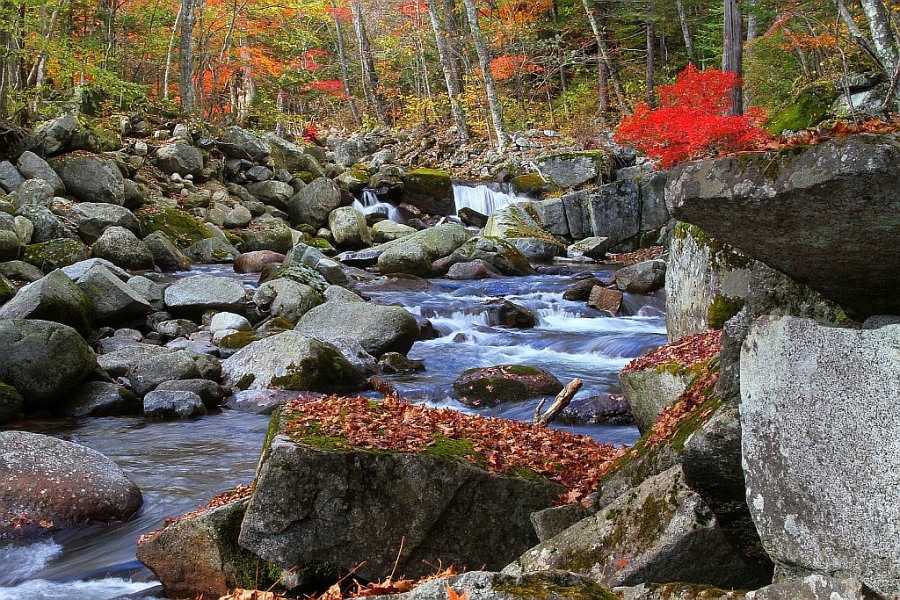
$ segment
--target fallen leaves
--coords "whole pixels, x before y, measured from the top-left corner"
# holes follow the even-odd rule
[[[719,375],[718,361],[711,361],[707,363],[688,389],[676,399],[674,403],[664,408],[657,417],[653,424],[646,442],[646,448],[652,448],[667,440],[671,440],[679,427],[686,419],[691,418],[697,413],[702,414],[712,411],[714,406],[707,406],[701,409],[707,402],[713,394]]]
[[[661,346],[652,352],[631,362],[623,369],[622,373],[645,370],[668,364],[677,364],[682,370],[709,360],[720,352],[722,330],[710,330],[705,332],[684,336],[675,343]]]
[[[298,437],[326,438],[338,448],[407,452],[426,452],[448,442],[457,449],[465,449],[464,459],[491,472],[513,475],[524,472],[536,473],[567,488],[570,492],[559,499],[562,503],[578,501],[596,488],[599,478],[622,451],[612,446],[599,444],[587,436],[576,435],[523,422],[464,414],[451,409],[435,409],[408,403],[389,397],[382,402],[360,397],[352,398],[333,396],[322,400],[309,402],[293,402],[286,405],[284,413],[290,417],[285,432]]]
[[[245,499],[250,497],[253,491],[254,483],[244,485],[240,485],[235,488],[216,495],[204,506],[193,511],[177,517],[168,517],[163,527],[148,534],[141,535],[136,542],[138,546],[156,537],[161,531],[167,527],[197,516],[215,508],[227,505],[239,500]]]

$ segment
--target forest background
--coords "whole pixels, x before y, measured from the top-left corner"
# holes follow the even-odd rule
[[[67,103],[77,103],[82,112],[99,116],[139,112],[192,116],[215,124],[234,124],[296,136],[311,125],[361,131],[379,126],[411,129],[424,123],[452,127],[457,137],[505,145],[511,131],[535,128],[560,131],[590,146],[599,131],[610,129],[643,105],[656,106],[659,86],[669,84],[691,63],[702,72],[713,69],[740,74],[744,86],[732,89],[730,111],[738,114],[751,107],[768,115],[767,127],[776,133],[813,126],[840,94],[848,92],[850,74],[870,72],[890,83],[888,109],[896,108],[900,7],[878,0],[531,0],[0,0],[0,122],[21,126],[51,116]]]

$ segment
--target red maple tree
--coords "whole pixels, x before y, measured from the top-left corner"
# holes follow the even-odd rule
[[[730,90],[742,82],[736,73],[711,69],[700,72],[694,65],[689,65],[678,76],[675,84],[658,88],[659,108],[653,110],[646,104],[639,105],[632,116],[624,118],[620,124],[617,139],[621,142],[630,143],[649,156],[658,159],[664,169],[678,162],[725,153],[755,149],[766,143],[771,136],[759,126],[765,121],[762,111],[752,109],[743,115],[728,115],[731,105]]]

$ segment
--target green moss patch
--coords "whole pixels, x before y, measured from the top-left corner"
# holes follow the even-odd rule
[[[185,248],[199,241],[213,237],[202,221],[183,211],[164,205],[148,205],[134,212],[145,235],[158,231],[163,232],[179,246]]]

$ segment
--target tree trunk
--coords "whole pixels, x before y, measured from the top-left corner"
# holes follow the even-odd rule
[[[603,36],[603,31],[595,8],[590,7],[590,0],[581,0],[598,47],[598,82],[600,90],[600,107],[603,111],[605,95],[605,106],[609,108],[609,88],[612,87],[621,111],[628,112],[628,107],[617,70],[610,56],[608,46]]]
[[[758,23],[758,19],[757,10],[758,0],[749,0],[748,4],[747,19],[746,41],[749,42],[753,40],[757,37]]]
[[[859,0],[867,19],[875,51],[884,67],[888,78],[892,78],[897,66],[897,50],[894,37],[891,28],[889,14],[882,0]]]
[[[458,133],[458,137],[461,141],[468,142],[470,135],[465,114],[460,98],[461,91],[458,79],[454,71],[454,61],[444,28],[440,21],[435,0],[427,1],[429,16],[434,33],[440,61],[450,102],[451,111]]]
[[[364,91],[374,110],[377,121],[383,125],[387,124],[383,101],[380,94],[378,77],[375,68],[370,42],[366,31],[364,19],[359,0],[353,0],[349,3],[351,11],[359,49]]]
[[[461,42],[462,34],[462,26],[456,12],[455,0],[442,0],[443,10],[443,22],[445,25],[447,47],[452,58],[453,71],[457,84],[457,88],[462,92],[465,88],[465,84],[466,62],[464,52]]]
[[[694,62],[694,50],[685,8],[682,0],[676,0],[676,4],[687,55],[689,62]]]
[[[361,125],[361,121],[359,111],[352,93],[350,83],[349,68],[344,37],[343,32],[343,28],[337,16],[336,12],[337,6],[335,0],[330,0],[332,11],[332,15],[334,23],[343,84],[345,93],[348,98],[352,115],[357,127]]]
[[[163,99],[168,99],[169,95],[169,86],[170,72],[176,37],[176,33],[180,26],[183,9],[183,5],[180,5],[176,17],[171,34],[167,50],[163,79],[162,90]]]
[[[193,34],[194,15],[193,10],[193,0],[182,0],[181,9],[182,14],[179,53],[179,83],[182,114],[192,115],[196,109],[194,83],[193,79],[194,69]]]
[[[742,17],[735,0],[724,0],[723,71],[737,73],[739,78],[742,74],[742,53],[743,47],[742,24]],[[735,115],[743,115],[742,85],[736,85],[731,91],[731,108],[728,114]]]
[[[471,33],[478,57],[485,84],[485,90],[497,139],[497,149],[501,152],[507,147],[511,140],[504,121],[502,109],[490,67],[491,57],[482,34],[478,20],[478,16],[473,0],[464,0],[467,18],[469,22]]]
[[[654,73],[655,67],[655,51],[654,0],[646,0],[646,100],[648,105],[652,108],[656,108],[655,85]]]

